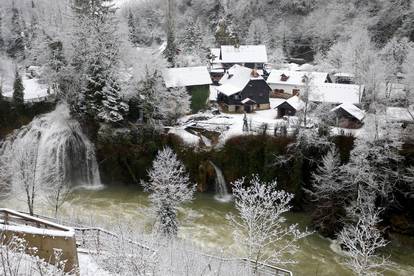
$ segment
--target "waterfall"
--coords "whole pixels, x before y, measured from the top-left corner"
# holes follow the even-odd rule
[[[221,202],[228,202],[232,200],[232,196],[228,191],[226,182],[223,174],[221,170],[214,163],[210,161],[211,165],[214,167],[216,175],[215,188],[216,196],[215,194],[215,199]]]
[[[96,188],[101,186],[98,165],[96,160],[94,146],[82,132],[81,128],[78,122],[70,117],[68,105],[62,104],[57,106],[53,112],[34,118],[32,122],[11,134],[2,142],[0,142],[0,190],[9,190],[7,191],[19,190],[21,183],[21,177],[32,176],[40,186],[47,186],[50,179],[58,177],[73,187],[78,186],[84,186],[88,188]]]

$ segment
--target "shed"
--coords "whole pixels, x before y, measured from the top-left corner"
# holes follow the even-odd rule
[[[171,68],[165,69],[162,74],[164,79],[165,84],[167,88],[180,87],[203,86],[213,84],[208,70],[206,66],[200,66],[198,67],[191,67]]]
[[[334,112],[336,115],[336,124],[338,127],[345,128],[354,129],[359,128],[361,127],[363,123],[362,122],[365,116],[365,115],[364,111],[363,111],[354,105],[349,103],[344,103],[332,109],[331,112]]]
[[[295,116],[298,111],[300,111],[304,108],[305,104],[298,96],[294,96],[284,101],[275,107],[278,111],[278,118],[280,118],[284,116]]]

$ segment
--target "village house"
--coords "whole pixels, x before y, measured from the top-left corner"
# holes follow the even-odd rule
[[[275,107],[277,109],[278,113],[277,118],[281,118],[285,116],[296,116],[297,112],[302,110],[305,106],[305,102],[302,101],[299,97],[300,96],[294,96],[284,101]]]
[[[348,104],[359,105],[364,91],[364,86],[352,84],[323,83],[323,84],[311,87],[310,88],[308,97],[309,101],[319,103],[340,104],[344,103]]]
[[[336,122],[336,126],[341,128],[356,129],[362,127],[365,115],[364,111],[363,111],[356,106],[352,104],[348,103],[344,103],[332,109],[331,112],[335,113]]]
[[[168,68],[162,72],[162,74],[165,84],[167,88],[172,88],[185,87],[192,97],[191,102],[191,108],[193,113],[197,112],[204,107],[208,101],[209,93],[209,86],[212,82],[210,75],[206,66],[201,66],[197,67]]]
[[[267,80],[268,84],[272,88],[272,92],[271,97],[280,98],[289,98],[293,95],[298,95],[301,89],[303,89],[306,85],[313,86],[317,86],[323,84],[332,82],[328,73],[318,72],[289,71],[287,70],[271,70],[270,74]]]
[[[210,54],[210,71],[213,81],[218,82],[227,70],[236,64],[244,66],[253,69],[257,69],[257,72],[261,75],[265,74],[263,71],[268,60],[267,53],[265,45],[243,45],[237,46],[227,45],[223,45],[219,48],[212,48]]]
[[[387,107],[386,112],[386,117],[388,122],[393,123],[400,123],[404,129],[407,125],[414,125],[414,106],[411,106],[407,108],[405,107]]]
[[[229,69],[220,81],[219,86],[213,88],[217,91],[217,101],[223,110],[229,112],[245,112],[249,113],[258,110],[264,110],[270,108],[269,96],[271,89],[264,79],[257,71],[257,70],[238,65],[235,65]]]

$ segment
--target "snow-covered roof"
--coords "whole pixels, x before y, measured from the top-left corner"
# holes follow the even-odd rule
[[[322,72],[315,72],[295,71],[283,70],[279,70],[273,69],[271,72],[267,80],[268,84],[282,84],[287,85],[304,86],[304,77],[306,76],[311,78],[312,85],[317,85],[322,84],[326,82],[328,77],[328,73]],[[282,76],[286,76],[287,79],[283,80]]]
[[[323,83],[325,84],[315,86],[311,88],[309,95],[309,100],[315,102],[334,103],[339,104],[343,103],[354,104],[360,104],[360,97],[364,88],[359,85],[345,84],[327,83]]]
[[[349,73],[341,72],[339,72],[333,75],[336,77],[340,77],[353,78],[354,76],[353,74]]]
[[[241,103],[244,104],[248,103],[250,101],[255,103],[255,101],[249,98],[245,98],[247,99],[242,100]]]
[[[355,105],[347,103],[344,103],[332,109],[331,112],[334,112],[340,109],[342,109],[360,121],[365,117],[365,115],[364,111],[355,106]]]
[[[275,107],[277,108],[281,105],[285,103],[287,103],[291,106],[297,111],[302,110],[304,108],[305,104],[298,96],[294,96],[290,98],[289,99],[282,102]]]
[[[244,89],[251,79],[264,79],[261,77],[255,77],[257,78],[252,77],[252,69],[243,66],[237,65],[233,65],[227,72],[220,81],[220,86],[216,87],[217,90],[227,96],[231,96],[232,95],[240,92]]]
[[[211,48],[211,54],[217,57],[211,61],[214,63],[267,63],[268,61],[266,47],[265,45],[241,45],[237,47],[230,45],[224,45],[219,48]]]
[[[202,85],[207,85],[212,83],[210,75],[206,66],[202,66],[198,67],[193,67],[171,68],[165,69],[163,72],[163,77],[167,88],[176,87],[182,87]]]
[[[414,108],[412,105],[410,108],[396,107],[387,107],[386,111],[387,119],[391,121],[404,122],[414,122]]]

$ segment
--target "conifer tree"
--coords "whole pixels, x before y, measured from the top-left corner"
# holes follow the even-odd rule
[[[129,38],[130,42],[134,45],[136,45],[138,44],[137,29],[135,25],[135,19],[133,14],[131,10],[130,10],[128,14],[128,22]]]
[[[23,106],[24,104],[24,88],[22,79],[17,69],[16,70],[14,83],[13,90],[13,103],[17,106]]]
[[[8,55],[13,58],[22,57],[24,58],[24,52],[25,48],[24,41],[24,37],[23,28],[21,22],[21,16],[19,11],[17,8],[13,7],[11,11],[12,15],[11,22],[11,38],[8,45],[7,50]]]
[[[175,67],[176,56],[177,52],[177,48],[175,34],[175,25],[173,15],[174,17],[174,5],[173,0],[168,0],[167,21],[167,47],[163,53],[165,57],[169,63],[171,67]]]
[[[2,23],[3,17],[2,19],[2,15],[0,12],[0,53],[4,48],[4,41],[2,29]]]

